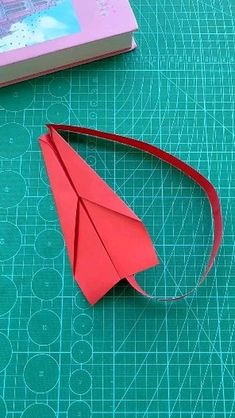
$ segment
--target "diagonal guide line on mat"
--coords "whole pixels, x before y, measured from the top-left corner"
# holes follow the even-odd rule
[[[192,302],[189,306],[187,299],[186,301],[190,311],[192,312],[195,318],[200,326],[200,330],[195,346],[195,348],[197,343],[198,343],[201,332],[203,332],[206,336],[212,347],[214,351],[210,354],[212,356],[213,352],[216,353],[222,362],[222,359],[220,353],[216,350],[215,349],[215,341],[213,344],[205,330],[202,327],[204,321],[205,321],[207,313],[208,306],[210,299],[208,299],[207,308],[206,310],[205,308],[205,314],[202,323],[200,323],[197,317],[194,312],[191,308]],[[121,402],[125,397],[132,384],[136,378],[141,368],[145,362],[151,349],[155,343],[158,335],[157,335],[154,341],[144,359],[134,378],[123,396],[121,400],[116,408],[117,409]],[[168,369],[166,369],[162,377],[158,386],[155,391],[154,396],[153,394],[152,401],[153,401],[158,389],[159,389],[161,382],[163,379],[167,370]],[[190,369],[190,365],[192,361],[193,356],[195,352],[195,349],[191,356],[191,361],[189,365],[185,374],[184,381],[185,381],[187,373]],[[180,336],[184,330],[184,326],[186,322],[189,312],[188,310],[188,313],[182,326],[181,333],[179,334],[179,338]],[[231,373],[227,368],[225,364],[224,365],[224,370],[225,368],[233,381],[234,381],[234,379]],[[175,349],[177,344],[176,342],[175,348],[174,348],[171,356],[169,361],[169,363],[175,352]],[[142,311],[141,316],[146,309],[146,308]],[[145,413],[146,414],[148,410],[150,405],[149,404],[148,408]],[[161,331],[161,329],[164,323],[163,322],[160,328]],[[136,324],[137,323],[135,323],[132,329],[133,329]],[[136,322],[140,320],[138,318]],[[176,404],[177,399],[174,403]],[[216,339],[217,335],[217,333],[215,337]],[[218,328],[217,331],[218,333]]]
[[[202,331],[207,338],[214,351],[210,354],[212,355],[213,353],[217,354],[221,361],[221,356],[219,352],[215,348],[216,342],[213,343],[210,338],[206,332],[203,328],[203,323],[206,319],[208,306],[210,301],[208,298],[207,306],[204,317],[201,324],[193,310],[191,306],[193,303],[193,298],[190,305],[186,299],[186,302],[189,308],[178,337],[178,340],[184,331],[184,326],[188,318],[189,312],[193,313],[194,316],[200,326],[200,331],[199,331],[197,340],[195,343],[195,348],[200,339],[199,340]],[[156,341],[158,336],[158,333],[150,347],[148,352],[139,367],[134,377],[114,410],[116,411],[125,397],[138,375],[142,367],[146,361],[148,356]],[[170,362],[175,352],[176,347],[179,341],[177,341],[171,355],[167,366],[160,380],[159,384],[154,393],[152,400],[153,401],[155,396],[166,373]],[[227,371],[231,378],[234,383],[235,381],[233,376],[224,363],[224,367]],[[195,351],[191,353],[191,363]],[[159,331],[163,327],[164,323],[163,321]],[[190,363],[187,370],[188,372],[190,369]],[[184,380],[185,380],[187,372],[186,372]],[[146,414],[148,410],[150,405],[145,413]],[[143,417],[144,418],[145,414]]]
[[[141,314],[137,319],[134,324],[125,338],[122,342],[117,351],[117,354],[121,349],[122,347],[125,343],[130,335],[137,325],[141,317],[145,310],[145,308],[141,313]],[[181,280],[180,279],[178,284],[175,279],[172,275],[168,269],[168,266],[170,262],[170,259],[173,254],[174,248],[173,249],[169,256],[167,262],[166,260],[166,265],[164,265],[164,269],[167,269],[169,275],[171,275],[171,276],[174,281],[176,285],[176,289],[177,291],[180,287]],[[188,260],[185,264],[184,269],[182,273],[182,276],[187,267],[187,263],[188,264],[190,259],[190,255],[189,254],[188,259]],[[179,232],[179,236],[180,235],[183,229],[185,220],[182,223],[181,228]],[[196,233],[194,234],[192,245],[193,245],[195,241],[196,237]],[[201,210],[199,219],[198,220],[198,226],[202,215],[202,210]],[[190,202],[184,215],[187,215],[187,211],[188,211],[190,207]],[[157,283],[154,287],[154,293],[157,289]],[[176,200],[177,194],[179,190],[179,188],[178,187],[177,192],[174,201]],[[193,248],[193,247],[191,247],[191,249],[190,254]],[[164,275],[164,272],[161,274]],[[159,281],[161,278],[160,276]]]
[[[202,2],[201,0],[196,0],[197,2],[197,3],[207,6],[211,8],[215,11],[220,13],[232,19],[235,19],[235,18],[232,14],[232,13],[230,14],[226,12],[222,9],[220,9],[216,7],[211,3]]]
[[[184,329],[184,326],[186,322],[186,320],[185,320],[182,326],[182,331],[179,335],[178,340],[175,345],[174,349],[173,349],[167,365],[158,385],[155,390],[151,400],[149,403],[147,408],[142,418],[146,418],[145,417],[157,393],[165,375],[166,374],[169,367],[170,362],[175,353],[175,350],[177,346],[177,344]],[[180,393],[183,383],[187,376],[187,374],[190,369],[191,363],[196,350],[196,347],[198,343],[202,329],[202,325],[201,328],[198,334],[197,340],[195,341],[194,350],[191,354],[191,358],[189,362],[188,366],[185,372],[185,375],[183,381],[179,390],[179,393]],[[179,396],[179,394],[178,395],[172,409],[171,414],[173,413],[174,407],[176,403]],[[191,311],[191,309],[192,301],[189,307],[188,313],[186,319],[188,318],[189,310]],[[207,306],[208,308],[209,301],[208,299]],[[206,315],[206,308],[205,310],[205,314],[204,319]]]
[[[203,324],[206,318],[207,312],[208,307],[210,299],[208,299],[207,305],[207,309],[205,309],[205,314],[202,323],[200,323],[198,319],[193,310],[191,310],[192,300],[189,306],[187,299],[186,302],[189,307],[189,309],[181,330],[179,337],[180,339],[180,336],[184,330],[184,326],[188,317],[189,311],[190,310],[193,314],[195,318],[200,326],[200,330],[195,346],[195,348],[197,343],[198,343],[201,332],[203,332],[206,336],[212,347],[214,351],[212,351],[211,355],[212,357],[213,352],[217,354],[221,361],[222,361],[222,359],[220,353],[216,350],[215,349],[215,341],[213,344],[205,330],[202,327]],[[141,368],[144,364],[147,358],[151,351],[151,349],[155,343],[158,336],[158,333],[154,341],[139,368],[135,376],[130,384],[127,389],[121,400],[119,402],[115,410],[117,410],[117,409],[122,401],[125,397],[128,391],[135,380]],[[143,314],[146,309],[146,307],[141,313],[128,335],[130,335],[130,334],[139,321],[140,318]],[[158,389],[160,386],[161,382],[163,379],[167,370],[166,368],[166,370],[161,378],[160,382],[152,398],[152,402],[153,401]],[[190,369],[190,365],[192,361],[193,356],[195,352],[195,349],[191,356],[191,361],[187,369],[184,380],[185,381],[187,373]],[[234,379],[231,373],[227,368],[225,364],[224,365],[224,370],[225,368],[233,381],[234,381]],[[170,357],[169,363],[175,352],[175,349],[177,345],[177,342],[175,346],[175,347]],[[147,411],[144,413],[146,414],[148,410],[150,405],[149,404]],[[160,331],[164,323],[163,321],[161,328],[160,326]],[[122,342],[121,347],[124,346]],[[124,339],[127,340],[128,336]],[[215,339],[217,337],[217,333],[216,335]],[[119,350],[120,352],[120,346],[119,348],[118,352]],[[173,280],[176,280],[173,278],[172,276]],[[218,328],[217,331],[218,333]],[[175,403],[176,405],[176,400]]]
[[[115,411],[117,410],[122,401],[125,397],[128,391],[135,380],[145,362],[153,347],[157,339],[158,335],[164,324],[164,322],[162,322],[162,324],[155,338],[139,368],[138,368],[137,372],[129,385],[121,399],[117,405],[116,409],[115,407]],[[153,400],[160,385],[164,377],[166,372],[168,372],[169,363],[175,352],[175,349],[177,345],[177,342],[168,362],[168,364],[165,371],[162,376],[158,387],[155,391],[152,400]],[[183,332],[184,330],[184,326],[188,318],[189,310],[182,326],[182,328],[178,338],[180,338],[180,336]],[[139,320],[140,317],[139,317],[132,328],[133,330]],[[146,414],[148,410],[151,403],[151,401],[145,413]],[[142,312],[140,316],[142,315],[146,309],[146,307]],[[191,357],[191,362],[193,357],[194,352]],[[200,333],[199,332],[198,339],[199,340]],[[192,302],[192,300],[190,305],[191,307]],[[129,338],[127,336],[125,339]],[[119,348],[118,352],[120,350],[120,346]],[[123,344],[122,342],[121,347]],[[208,302],[209,304],[209,299]],[[196,342],[195,345],[196,347]]]
[[[224,124],[214,117],[207,109],[202,106],[191,96],[176,84],[173,80],[168,77],[161,71],[160,71],[163,77],[171,83],[188,98],[194,103],[209,116],[222,127],[223,127],[223,129],[229,133],[234,137],[235,135],[231,130],[227,128]]]
[[[131,387],[145,362],[146,362],[147,358],[155,344],[158,337],[158,334],[161,330],[164,325],[165,325],[163,320],[162,323],[160,327],[158,332],[153,340],[153,341],[150,346],[149,349],[140,365],[139,366],[135,375],[125,391],[122,397],[119,401],[115,409],[116,412],[121,403],[124,399],[126,395]],[[189,309],[188,312],[183,323],[184,325],[189,315]],[[179,334],[179,338],[180,337],[184,330],[183,325],[182,328]],[[146,308],[142,311],[142,315],[146,309]],[[175,347],[176,347],[178,342],[177,340]],[[165,369],[164,374],[165,376],[166,371]],[[173,356],[173,352],[171,356],[172,357]],[[149,300],[148,305],[150,302]]]

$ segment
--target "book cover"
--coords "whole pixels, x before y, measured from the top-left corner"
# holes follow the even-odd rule
[[[36,57],[56,51],[68,48],[128,32],[134,31],[137,27],[134,15],[129,4],[128,0],[19,0],[0,0],[0,65],[6,65]]]
[[[76,15],[74,6],[72,0],[32,0],[28,1],[16,0],[1,0],[0,17],[0,52],[11,51],[52,40],[75,33],[79,33],[80,29],[79,21]],[[66,19],[63,18],[66,14]]]

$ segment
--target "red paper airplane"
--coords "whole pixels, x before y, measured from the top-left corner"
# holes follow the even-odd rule
[[[134,286],[138,287],[133,275],[157,264],[158,260],[153,246],[147,231],[142,222],[134,213],[95,172],[67,143],[53,127],[50,135],[46,135],[41,138],[41,145],[47,169],[70,259],[73,269],[73,273],[81,289],[90,303],[94,304],[118,282],[125,277]]]
[[[100,299],[116,284],[124,278],[140,293],[148,296],[136,281],[134,274],[156,265],[158,261],[153,245],[147,231],[142,222],[134,213],[97,174],[69,145],[59,133],[59,129],[96,136],[138,148],[156,156],[183,171],[203,188],[208,195],[212,208],[215,229],[214,242],[209,263],[199,284],[203,282],[212,266],[222,238],[222,222],[219,199],[215,190],[211,183],[195,170],[175,157],[151,145],[128,138],[89,129],[59,125],[49,125],[49,133],[40,137],[40,142],[50,182],[61,224],[74,276],[84,294],[90,303],[94,304]],[[168,299],[180,299],[186,295]]]

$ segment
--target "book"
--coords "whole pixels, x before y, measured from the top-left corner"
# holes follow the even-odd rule
[[[135,46],[132,33],[137,30],[137,22],[128,0],[0,0],[0,87],[44,74],[67,68],[116,54],[132,50]]]

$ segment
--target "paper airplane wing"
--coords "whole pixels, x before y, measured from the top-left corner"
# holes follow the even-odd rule
[[[46,167],[58,213],[64,236],[67,247],[68,253],[72,266],[74,266],[75,259],[76,225],[78,202],[78,197],[67,176],[59,160],[56,156],[54,148],[53,148],[49,134],[41,136],[40,143]]]
[[[129,279],[134,287],[134,274],[158,264],[158,260],[154,248],[147,231],[142,222],[134,213],[78,154],[73,150],[57,131],[52,128],[49,135],[43,136],[40,141],[45,162],[67,247],[70,260],[73,267],[73,273],[83,292],[90,303],[94,304],[119,281],[124,278]]]

